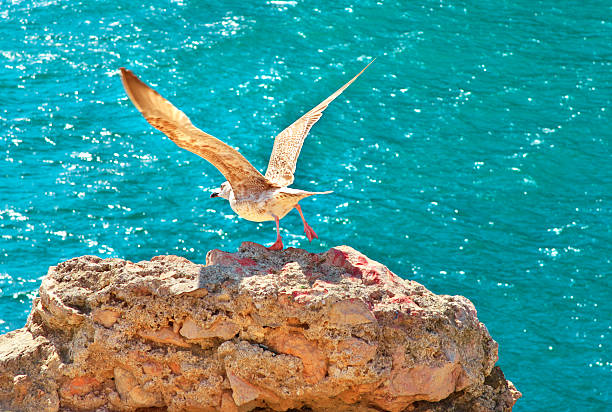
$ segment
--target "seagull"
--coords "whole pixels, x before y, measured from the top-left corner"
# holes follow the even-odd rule
[[[248,160],[235,149],[218,139],[194,126],[188,117],[171,103],[142,81],[131,71],[120,67],[122,83],[130,99],[146,120],[151,125],[162,132],[178,146],[202,157],[216,167],[227,180],[211,193],[211,198],[219,197],[228,200],[232,209],[241,217],[254,222],[276,221],[277,240],[267,249],[272,250],[282,250],[283,244],[278,222],[294,208],[298,211],[303,222],[305,233],[310,242],[318,236],[306,221],[298,201],[310,196],[331,193],[331,191],[313,192],[287,187],[293,183],[297,162],[303,143],[311,128],[321,117],[324,110],[335,99],[372,64],[373,59],[365,68],[339,89],[276,136],[266,173],[262,175]]]

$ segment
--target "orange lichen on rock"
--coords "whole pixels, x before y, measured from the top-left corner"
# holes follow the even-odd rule
[[[69,381],[63,389],[65,389],[69,395],[83,395],[92,391],[100,387],[100,382],[96,378],[89,376],[79,376]]]
[[[314,343],[305,338],[300,332],[281,329],[277,329],[269,334],[266,338],[266,343],[269,347],[277,352],[291,355],[300,358],[303,364],[304,377],[307,382],[311,384],[315,384],[322,380],[325,376],[327,371],[327,360],[325,355],[321,349]]]
[[[188,348],[190,345],[170,327],[165,327],[158,330],[144,330],[138,331],[138,335],[145,339],[147,339],[158,343],[165,344],[170,344],[186,348]]]
[[[108,328],[112,326],[116,322],[120,315],[120,311],[105,309],[97,309],[92,314],[92,318],[95,322],[99,323]]]
[[[225,340],[233,338],[238,332],[240,328],[237,324],[229,320],[223,318],[219,318],[207,327],[203,327],[192,319],[188,318],[183,324],[179,332],[183,337],[189,340],[193,340],[213,338],[219,338]]]

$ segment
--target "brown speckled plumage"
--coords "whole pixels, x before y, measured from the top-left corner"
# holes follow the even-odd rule
[[[318,105],[309,111],[296,121],[276,136],[273,149],[265,176],[267,179],[282,186],[288,186],[293,183],[297,161],[304,141],[311,128],[321,117],[323,112],[332,101],[336,98],[365,71],[372,61],[359,73],[334,93]]]
[[[258,171],[236,150],[223,142],[195,127],[186,115],[155,91],[141,81],[131,72],[131,71],[121,68],[123,85],[129,97],[137,108],[151,125],[164,133],[177,145],[202,157],[214,165],[225,177],[238,197],[248,196],[252,190],[265,190],[278,187],[267,179]]]

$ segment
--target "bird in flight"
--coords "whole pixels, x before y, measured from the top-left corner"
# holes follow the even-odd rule
[[[274,250],[281,250],[283,245],[278,222],[294,208],[298,211],[303,222],[305,234],[310,241],[318,236],[306,221],[298,202],[307,197],[319,194],[327,194],[332,192],[313,192],[287,187],[293,183],[297,161],[304,141],[312,126],[319,120],[327,106],[361,75],[373,61],[343,86],[276,136],[266,173],[262,175],[250,162],[235,149],[218,139],[194,126],[186,115],[158,93],[143,82],[129,70],[121,68],[121,77],[123,85],[131,101],[151,125],[162,132],[181,148],[191,151],[213,164],[227,180],[221,184],[220,188],[212,192],[211,198],[220,197],[228,200],[232,209],[241,217],[248,220],[258,222],[275,220],[277,235],[276,241],[267,249]]]

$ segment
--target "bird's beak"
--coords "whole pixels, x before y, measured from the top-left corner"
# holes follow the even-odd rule
[[[210,196],[210,198],[220,197],[219,196],[219,192],[212,192]]]

